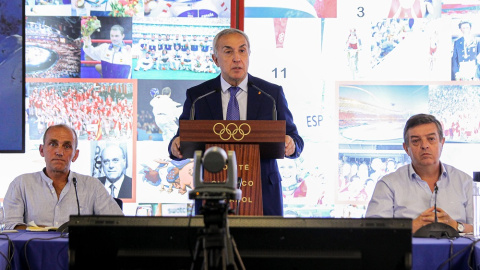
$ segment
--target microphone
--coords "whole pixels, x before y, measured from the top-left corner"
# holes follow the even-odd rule
[[[460,236],[457,230],[447,224],[443,223],[438,223],[437,213],[437,209],[436,205],[437,199],[438,187],[435,183],[434,192],[435,192],[434,197],[434,217],[435,222],[426,225],[417,230],[413,235],[413,237],[424,238],[438,238],[436,239],[445,238],[455,238]]]
[[[436,223],[438,222],[437,213],[437,208],[436,204],[437,200],[438,187],[436,183],[434,189],[435,194],[434,197],[434,222]]]
[[[77,189],[77,182],[76,177],[73,177],[72,181],[74,186],[76,198],[77,203],[78,215],[79,217],[80,215],[80,209],[78,196]],[[69,221],[68,221],[64,223],[59,227],[57,228],[57,232],[61,232],[62,234],[64,233],[68,233]]]
[[[78,216],[80,216],[80,209],[78,196],[77,189],[77,181],[75,177],[73,177],[73,182],[76,196],[77,206],[78,212]]]
[[[215,90],[209,92],[196,98],[192,103],[190,110],[190,120],[195,120],[195,104],[198,100],[203,99],[203,98],[219,91],[219,89],[215,89]]]
[[[252,87],[256,89],[262,93],[264,94],[271,99],[273,103],[272,114],[272,120],[277,120],[277,115],[276,102],[274,98],[269,94],[264,91],[255,85],[251,82],[249,80],[248,85],[250,87]]]

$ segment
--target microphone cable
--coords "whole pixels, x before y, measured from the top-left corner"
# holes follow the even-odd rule
[[[468,259],[468,265],[469,269],[473,270],[474,269],[471,264],[472,256],[474,252],[475,245],[480,241],[480,239],[475,240],[471,243],[465,247],[457,251],[456,253],[452,254],[453,252],[453,241],[454,240],[450,239],[450,257],[437,267],[438,270],[440,270],[445,266],[448,264],[450,270],[451,266],[450,263],[457,257],[462,254],[466,251],[470,249]],[[465,237],[461,237],[467,239],[472,240],[471,238]]]
[[[0,236],[5,236],[7,241],[8,241],[8,250],[7,255],[2,252],[0,252],[0,255],[6,260],[7,264],[5,268],[7,270],[13,269],[11,264],[13,260],[15,252],[15,248],[13,242],[9,237],[7,234],[1,233],[0,232]],[[2,238],[0,238],[0,239],[4,239]]]
[[[26,242],[24,245],[24,252],[25,260],[27,265],[27,269],[29,270],[31,269],[30,264],[28,258],[28,247],[29,243],[33,240],[51,240],[63,238],[68,238],[68,236],[62,233],[58,236],[56,236],[48,238],[32,238],[26,241]]]
[[[191,235],[193,234],[193,229],[191,225],[193,214],[195,210],[195,204],[196,202],[193,203],[190,212],[188,213],[187,234],[187,244],[186,242],[189,251],[191,263],[191,269],[194,269],[193,266],[195,263],[195,258],[198,252],[200,242],[197,231],[195,238],[196,241],[194,245],[192,239],[195,236]],[[188,206],[187,204],[187,208],[188,210]],[[196,252],[195,254],[193,253]]]

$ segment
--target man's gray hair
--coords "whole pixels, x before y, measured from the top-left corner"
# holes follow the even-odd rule
[[[238,29],[232,28],[228,28],[221,31],[214,37],[212,47],[213,45],[213,52],[216,57],[217,55],[217,46],[218,40],[222,37],[226,35],[235,34],[239,34],[243,36],[246,39],[248,48],[248,53],[250,53],[250,44],[248,36],[242,31]]]

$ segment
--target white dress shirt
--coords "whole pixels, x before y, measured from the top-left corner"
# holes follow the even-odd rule
[[[58,227],[69,220],[70,215],[77,215],[78,211],[76,194],[72,179],[75,177],[77,181],[77,191],[81,215],[123,215],[122,210],[105,189],[102,183],[96,178],[89,176],[76,173],[71,171],[66,184],[58,198],[51,179],[42,171],[25,174],[16,177],[10,184],[4,199],[5,217],[5,229],[13,229],[17,225],[25,225],[33,221],[36,225],[40,225],[52,227]]]

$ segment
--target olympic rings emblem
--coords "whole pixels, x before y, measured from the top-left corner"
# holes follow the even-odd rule
[[[213,128],[214,133],[219,136],[221,140],[227,141],[231,139],[232,138],[237,141],[239,141],[243,140],[245,136],[249,135],[251,131],[251,128],[249,124],[245,123],[243,123],[239,126],[238,126],[234,123],[230,123],[226,126],[222,123],[216,123]],[[217,126],[220,126],[220,130],[218,132],[217,130]]]

